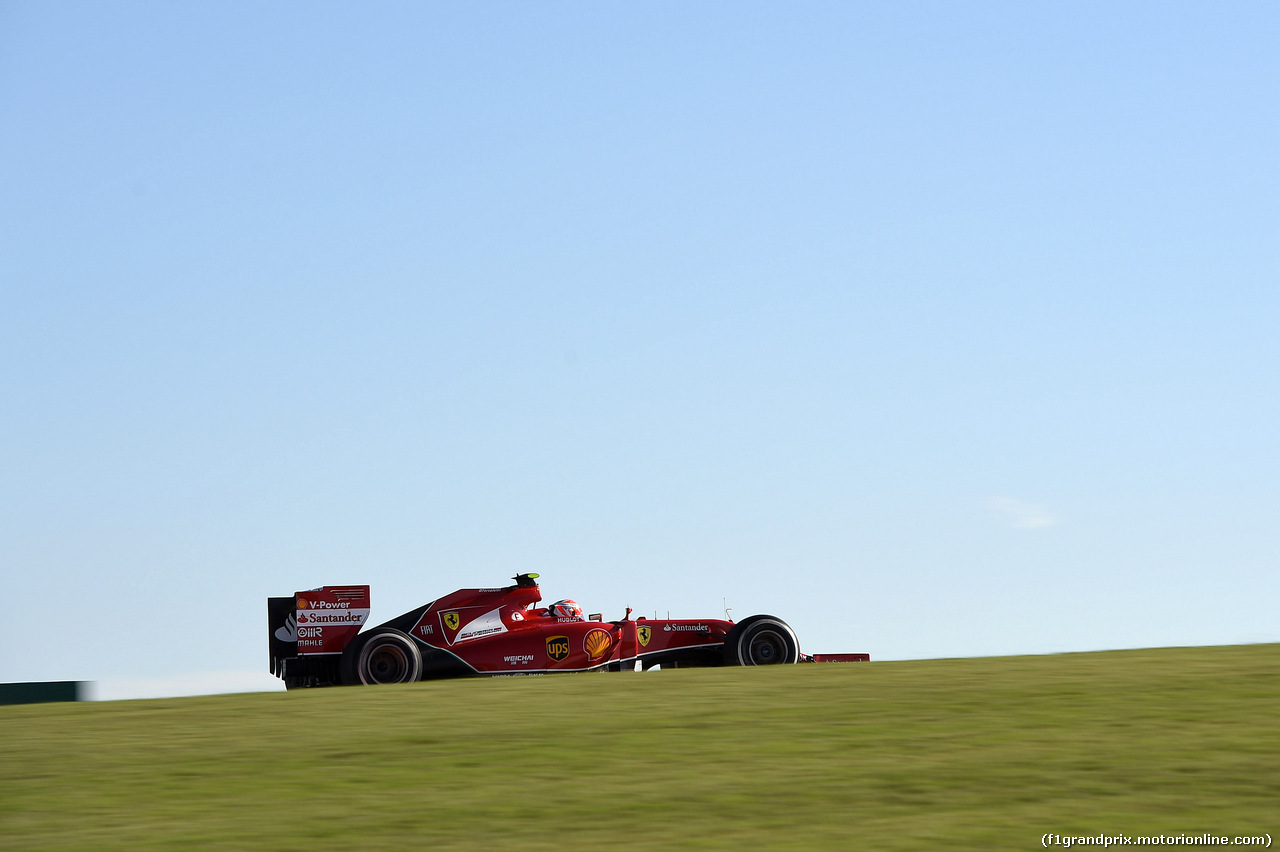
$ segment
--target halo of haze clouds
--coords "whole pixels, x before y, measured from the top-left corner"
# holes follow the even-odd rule
[[[104,697],[279,686],[266,674],[265,598],[328,583],[371,583],[375,623],[453,590],[538,571],[547,600],[569,597],[614,619],[627,607],[681,617],[776,613],[793,624],[806,651],[868,651],[878,660],[1277,641],[1280,380],[1279,12],[1273,4],[742,4],[1,4],[0,35],[0,564],[6,595],[0,680],[99,680]]]

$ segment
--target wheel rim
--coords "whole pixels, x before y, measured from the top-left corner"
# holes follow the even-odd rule
[[[369,683],[379,684],[398,683],[405,681],[411,668],[411,664],[406,650],[397,644],[385,643],[375,648],[368,656],[365,667],[365,672]]]
[[[786,659],[787,653],[787,643],[785,637],[773,630],[762,630],[751,637],[748,652],[748,661],[750,665],[759,665],[776,664]]]

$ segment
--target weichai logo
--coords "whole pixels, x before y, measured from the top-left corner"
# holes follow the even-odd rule
[[[551,636],[546,641],[546,649],[548,657],[554,661],[563,661],[569,655],[570,649],[570,644],[567,636]]]

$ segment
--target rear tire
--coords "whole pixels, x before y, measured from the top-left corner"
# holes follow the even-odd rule
[[[772,616],[763,615],[750,618],[734,627],[726,639],[724,650],[725,665],[752,666],[798,663],[799,658],[799,643],[794,631],[782,620]]]
[[[420,680],[423,669],[421,654],[415,641],[403,632],[388,628],[370,634],[356,651],[354,662],[355,682],[367,685],[406,683]]]

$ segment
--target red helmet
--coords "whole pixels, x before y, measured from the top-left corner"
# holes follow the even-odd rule
[[[584,613],[582,608],[573,600],[562,600],[550,605],[548,609],[550,616],[561,618],[572,618],[578,620],[584,620]]]

